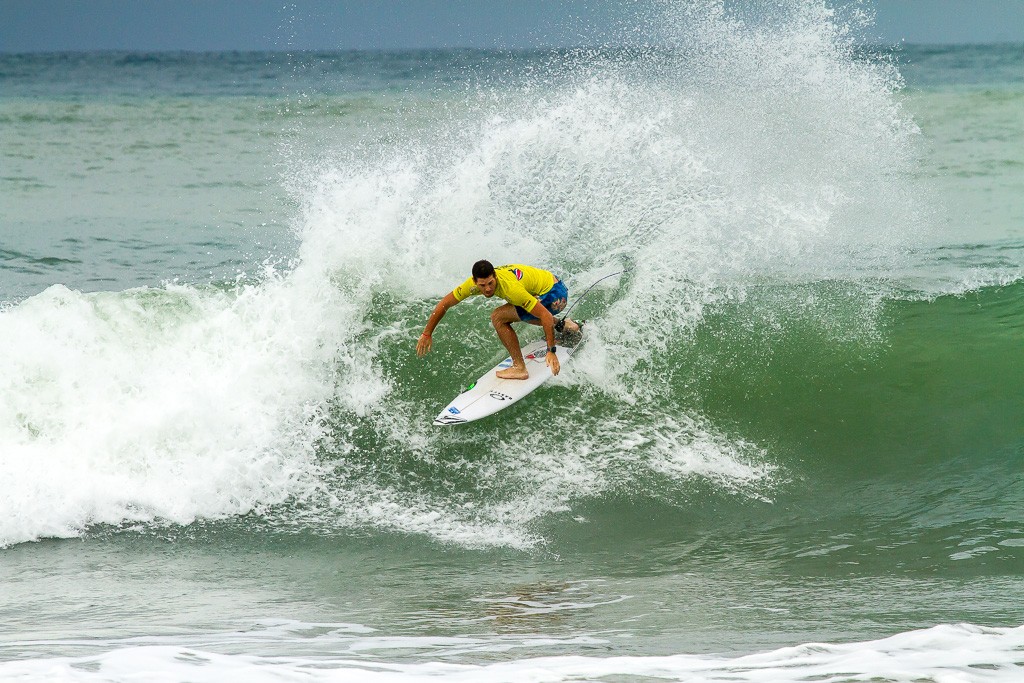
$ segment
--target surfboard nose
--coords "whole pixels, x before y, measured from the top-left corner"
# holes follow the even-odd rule
[[[433,424],[436,425],[444,425],[459,424],[469,422],[466,419],[444,412],[434,419]]]

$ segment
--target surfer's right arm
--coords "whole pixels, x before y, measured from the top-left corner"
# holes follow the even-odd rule
[[[421,357],[430,351],[432,343],[432,333],[448,309],[457,304],[459,300],[455,298],[454,293],[450,292],[439,301],[427,322],[426,326],[417,343],[416,349],[417,355]]]

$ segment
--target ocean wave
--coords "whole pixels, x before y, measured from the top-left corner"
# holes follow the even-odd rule
[[[283,623],[256,631],[185,638],[141,638],[114,644],[97,654],[17,660],[0,663],[0,676],[25,681],[130,681],[153,675],[168,681],[220,681],[229,678],[251,681],[536,681],[596,681],[611,677],[646,677],[684,681],[800,682],[809,680],[836,681],[882,680],[904,683],[925,680],[1008,683],[1019,679],[1024,628],[994,628],[958,623],[902,633],[878,640],[837,644],[811,643],[739,656],[677,654],[662,656],[624,656],[566,655],[529,657],[530,649],[559,647],[582,648],[600,646],[606,640],[599,635],[564,638],[509,638],[494,640],[478,637],[382,637],[359,625]],[[306,655],[238,654],[240,642],[262,650],[271,634],[279,647],[283,636]],[[226,640],[227,652],[216,647],[217,640]],[[103,649],[102,643],[90,642],[91,649]]]
[[[920,215],[904,178],[913,165],[917,128],[896,97],[902,82],[891,61],[865,59],[842,23],[823,8],[788,2],[767,22],[726,15],[718,2],[702,2],[660,17],[670,39],[656,48],[578,55],[514,83],[486,82],[454,106],[430,105],[429,124],[420,129],[413,109],[399,142],[326,149],[313,162],[285,146],[301,241],[295,266],[255,283],[218,289],[180,285],[88,295],[57,286],[5,310],[0,318],[0,440],[3,474],[16,494],[1,500],[0,544],[79,534],[94,524],[180,524],[252,514],[289,520],[326,533],[350,529],[421,535],[462,546],[542,547],[544,521],[586,501],[622,494],[684,506],[695,481],[728,498],[771,501],[793,462],[773,435],[714,401],[741,389],[744,373],[810,346],[810,358],[877,346],[885,295],[894,289],[878,278],[833,297],[826,286],[865,269],[898,270],[916,236]],[[497,262],[528,262],[553,268],[577,292],[607,273],[631,266],[630,274],[595,291],[578,313],[593,320],[579,358],[537,398],[484,425],[439,433],[428,418],[500,351],[476,302],[446,316],[431,357],[418,361],[411,346],[433,300],[464,278],[468,265],[484,255]],[[738,374],[717,387],[706,384],[732,352]],[[764,282],[783,293],[744,312],[742,302],[762,298]],[[786,290],[820,302],[797,304]],[[791,377],[775,373],[766,379],[785,385]]]

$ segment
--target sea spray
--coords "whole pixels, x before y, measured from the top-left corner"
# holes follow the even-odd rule
[[[374,515],[376,525],[399,530],[422,527],[424,515],[449,520],[435,527],[436,538],[472,542],[451,527],[451,520],[494,532],[475,541],[488,544],[553,512],[571,509],[573,501],[616,491],[686,500],[685,482],[709,477],[722,487],[764,496],[775,471],[762,447],[715,425],[693,407],[677,349],[690,343],[710,307],[745,299],[748,288],[767,282],[812,283],[825,279],[856,280],[860,271],[902,258],[902,246],[913,240],[915,214],[900,178],[910,164],[916,128],[893,97],[901,84],[893,67],[855,55],[851,37],[816,6],[787,5],[784,18],[747,24],[708,2],[663,18],[682,40],[630,50],[574,54],[534,84],[487,91],[471,103],[478,120],[461,117],[450,128],[390,151],[329,167],[305,197],[304,249],[341,279],[379,290],[410,339],[415,337],[433,299],[448,290],[477,258],[543,263],[579,290],[591,280],[628,264],[633,270],[580,312],[593,317],[586,348],[558,385],[572,393],[511,413],[507,420],[458,435],[429,433],[424,428],[439,391],[457,392],[468,375],[491,358],[479,346],[495,346],[478,301],[466,304],[441,323],[434,356],[395,365],[391,383],[404,389],[384,397],[382,414],[372,418],[345,452],[373,453],[367,462],[338,461],[339,490],[370,486],[369,498],[392,498],[397,490],[416,503],[400,514]],[[874,340],[879,284],[876,279],[851,293],[865,302],[839,307],[797,301],[798,312],[839,339]],[[384,345],[385,355],[409,353],[397,339]],[[417,363],[425,363],[435,379],[424,379]],[[334,415],[343,430],[351,423],[342,412]],[[646,484],[656,472],[670,483]],[[414,454],[396,443],[418,443]]]

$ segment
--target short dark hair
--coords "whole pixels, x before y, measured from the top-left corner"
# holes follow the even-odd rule
[[[475,280],[480,279],[485,279],[495,275],[495,270],[492,264],[486,260],[479,260],[472,266],[472,275]]]

